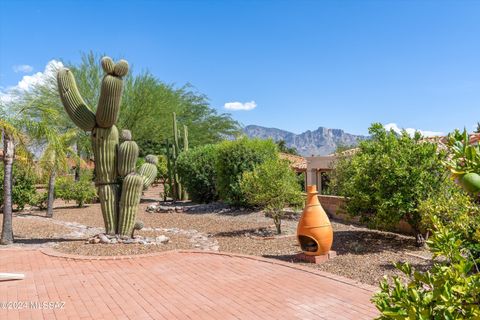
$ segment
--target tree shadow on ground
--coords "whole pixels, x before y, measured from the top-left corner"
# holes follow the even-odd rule
[[[422,249],[416,246],[415,238],[392,233],[387,233],[374,230],[343,230],[334,232],[334,239],[332,249],[338,253],[336,254],[362,254],[377,253],[385,251],[398,251],[407,250],[418,251]]]
[[[212,235],[215,237],[249,237],[247,236],[268,237],[275,236],[276,234],[275,230],[272,229],[268,227],[257,227],[259,228],[254,228],[240,229],[228,231],[227,231],[218,232]]]
[[[53,243],[72,242],[81,241],[85,243],[86,239],[82,239],[62,238],[30,238],[26,239],[20,238],[15,238],[14,244],[26,244],[30,245],[39,244]]]
[[[285,254],[281,255],[269,254],[265,254],[261,257],[272,259],[274,259],[287,262],[305,262],[297,257],[297,254]],[[297,253],[300,253],[300,248],[299,246],[299,252]]]
[[[231,208],[231,209],[225,212],[219,212],[216,214],[227,216],[237,216],[248,215],[253,213],[256,212],[255,210],[251,209],[241,209]]]
[[[421,251],[425,249],[416,247],[416,243],[415,238],[392,233],[384,232],[373,230],[363,230],[349,230],[335,231],[333,244],[331,250],[336,251],[337,255],[343,255],[347,254],[356,255],[362,255],[376,253],[380,253],[385,251],[396,252],[401,252],[406,250],[411,251]],[[298,261],[295,254],[273,254],[269,255],[264,255],[264,257],[287,261]],[[301,251],[300,246],[297,245],[299,254]]]
[[[425,272],[429,270],[433,264],[433,260],[426,260],[421,262],[415,263],[409,263],[412,268],[416,271]],[[403,275],[403,273],[397,269],[393,263],[383,263],[385,264],[380,264],[379,267],[380,268],[386,271],[393,271],[397,270],[399,272],[398,273]]]
[[[159,201],[159,199],[149,198],[141,198],[140,203],[158,203]]]
[[[75,204],[69,205],[70,204],[66,204],[61,206],[56,206],[55,205],[54,210],[59,209],[70,209],[75,210],[75,209],[79,210],[90,207],[90,206],[94,204],[85,204],[81,207]],[[43,210],[43,212],[46,212],[46,210]],[[54,213],[55,215],[55,210]]]

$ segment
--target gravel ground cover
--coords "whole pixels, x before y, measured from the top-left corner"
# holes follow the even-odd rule
[[[428,250],[415,248],[415,238],[396,234],[371,230],[348,223],[337,221],[332,221],[334,232],[333,250],[337,251],[337,257],[319,265],[305,263],[295,260],[295,255],[300,252],[295,236],[297,223],[295,219],[284,220],[282,224],[282,236],[274,236],[274,227],[272,219],[266,217],[262,212],[240,211],[217,212],[211,213],[196,209],[189,212],[150,213],[145,210],[155,202],[143,202],[139,210],[138,219],[144,222],[146,228],[137,234],[152,237],[164,235],[171,239],[167,244],[159,245],[123,244],[87,244],[86,240],[95,232],[101,232],[103,223],[99,204],[93,204],[83,208],[65,205],[61,202],[55,210],[53,219],[44,218],[45,212],[34,211],[15,214],[14,223],[15,236],[19,243],[13,245],[52,245],[61,252],[84,255],[127,255],[178,249],[192,249],[220,251],[255,255],[297,263],[350,278],[364,283],[376,285],[386,275],[399,274],[392,266],[392,262],[407,261],[417,268],[425,268],[430,263]]]

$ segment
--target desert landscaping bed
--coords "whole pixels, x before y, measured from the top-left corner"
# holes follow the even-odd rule
[[[17,213],[14,219],[14,229],[18,243],[14,244],[25,246],[32,245],[51,246],[60,252],[83,255],[130,255],[180,249],[188,249],[218,251],[255,255],[297,263],[347,277],[365,283],[375,285],[386,275],[398,274],[391,262],[407,261],[417,268],[425,268],[429,263],[427,250],[415,248],[415,238],[391,233],[372,230],[340,221],[331,221],[335,232],[333,248],[337,253],[337,257],[319,265],[305,263],[295,260],[295,254],[301,252],[295,237],[297,221],[293,219],[284,220],[282,224],[282,236],[275,236],[272,221],[261,212],[221,210],[212,210],[218,212],[208,212],[200,210],[164,212],[147,212],[147,208],[155,202],[142,202],[137,219],[144,222],[145,228],[135,234],[145,237],[165,236],[169,238],[169,242],[162,244],[89,244],[88,239],[102,231],[103,223],[99,204],[93,204],[83,208],[65,205],[60,201],[55,210],[53,219],[44,218],[44,212],[36,211]]]

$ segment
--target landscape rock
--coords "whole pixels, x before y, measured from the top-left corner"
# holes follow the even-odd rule
[[[102,234],[98,234],[98,237],[101,243],[107,244],[111,242],[111,241],[106,235],[101,233]]]
[[[155,240],[157,244],[158,243],[164,244],[169,242],[170,238],[165,236],[166,235],[160,235],[162,236],[157,236]]]
[[[165,202],[161,202],[161,203],[149,205],[146,209],[147,212],[152,213],[185,213],[189,214],[204,213],[215,213],[233,215],[242,214],[251,210],[247,208],[239,208],[231,207],[225,204],[220,202],[216,202],[205,204],[196,204],[188,202],[182,203]]]

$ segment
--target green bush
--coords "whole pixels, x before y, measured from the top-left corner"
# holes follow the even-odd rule
[[[60,177],[57,180],[55,184],[55,196],[67,202],[74,200],[79,207],[83,207],[87,203],[91,203],[95,200],[96,196],[96,190],[92,181],[92,175],[91,171],[83,171],[80,177],[80,181],[74,181],[73,177],[68,176]]]
[[[244,194],[241,189],[240,184],[243,172],[252,171],[256,164],[260,164],[269,159],[275,159],[278,157],[277,146],[272,140],[266,140],[242,138],[234,141],[225,141],[219,144],[217,153],[216,170],[216,175],[217,179],[216,183],[217,189],[220,199],[231,205],[240,206],[248,205]]]
[[[217,145],[206,145],[204,146],[195,148],[181,153],[177,160],[177,170],[181,183],[186,189],[192,201],[199,203],[208,203],[217,199],[217,193],[215,183],[215,165],[217,154]]]
[[[31,203],[36,195],[36,191],[35,184],[37,178],[32,170],[28,166],[17,161],[13,164],[12,181],[12,201],[14,206],[16,206],[16,210],[20,211],[24,209],[26,205]],[[0,181],[3,181],[0,184],[0,193],[2,196],[0,196],[0,206],[3,205],[3,186],[4,171],[3,166],[0,166]]]
[[[474,257],[468,248],[472,245],[462,234],[444,224],[438,219],[434,220],[435,231],[428,244],[436,259],[433,266],[429,271],[423,272],[416,271],[408,264],[396,264],[396,267],[406,275],[408,280],[405,284],[398,277],[394,277],[391,284],[386,278],[380,285],[380,291],[371,299],[381,313],[380,319],[480,319],[480,276],[478,268],[479,259]]]
[[[412,138],[404,131],[400,135],[392,131],[387,132],[380,124],[373,124],[370,128],[371,139],[360,142],[359,151],[351,157],[340,159],[336,165],[331,181],[331,187],[337,195],[347,196],[346,208],[348,212],[354,216],[359,216],[362,221],[375,228],[392,229],[400,220],[405,219],[413,228],[421,241],[421,217],[418,209],[419,203],[441,188],[446,176],[442,161],[445,157],[444,153],[438,152],[436,144],[422,141],[419,132]]]
[[[433,266],[426,272],[415,271],[409,264],[396,264],[397,268],[406,275],[407,281],[403,282],[396,276],[391,282],[386,279],[380,284],[380,291],[371,299],[381,313],[380,319],[480,319],[480,209],[477,194],[469,194],[460,190],[458,186],[448,182],[443,190],[431,194],[429,198],[421,202],[419,206],[423,224],[431,230],[433,236],[427,241],[430,250],[433,254],[434,262]],[[462,172],[476,172],[480,166],[480,157],[472,156],[472,148],[463,148],[459,143],[451,143],[449,161],[445,162],[457,179]],[[453,139],[466,140],[465,136],[458,135]],[[469,162],[468,166],[464,164],[466,158]]]
[[[444,225],[448,225],[450,229],[461,235],[466,244],[474,244],[468,248],[476,256],[480,257],[480,248],[476,243],[480,235],[480,208],[474,199],[453,182],[450,182],[445,188],[420,203],[419,208],[422,218],[422,225],[425,229],[434,230],[434,223],[438,222]]]
[[[36,207],[40,210],[44,210],[47,209],[48,197],[48,192],[39,192],[35,194],[35,195],[31,200],[30,205]]]
[[[287,206],[292,205],[298,207],[303,203],[303,198],[296,174],[291,168],[288,161],[277,159],[268,160],[263,163],[256,166],[253,171],[244,172],[242,178],[240,186],[243,193],[249,205],[259,206],[272,216],[278,233],[281,234],[281,220],[283,216],[283,209]]]
[[[478,267],[480,263],[480,210],[477,204],[466,194],[451,186],[442,192],[422,202],[419,209],[422,213],[423,223],[431,229],[432,236],[427,242],[430,250],[434,257],[434,263],[430,270],[424,272],[416,271],[408,264],[398,264],[394,265],[408,278],[407,282],[403,282],[397,277],[393,277],[393,281],[384,280],[380,285],[380,292],[376,294],[372,300],[381,313],[380,319],[480,319],[480,276]]]

